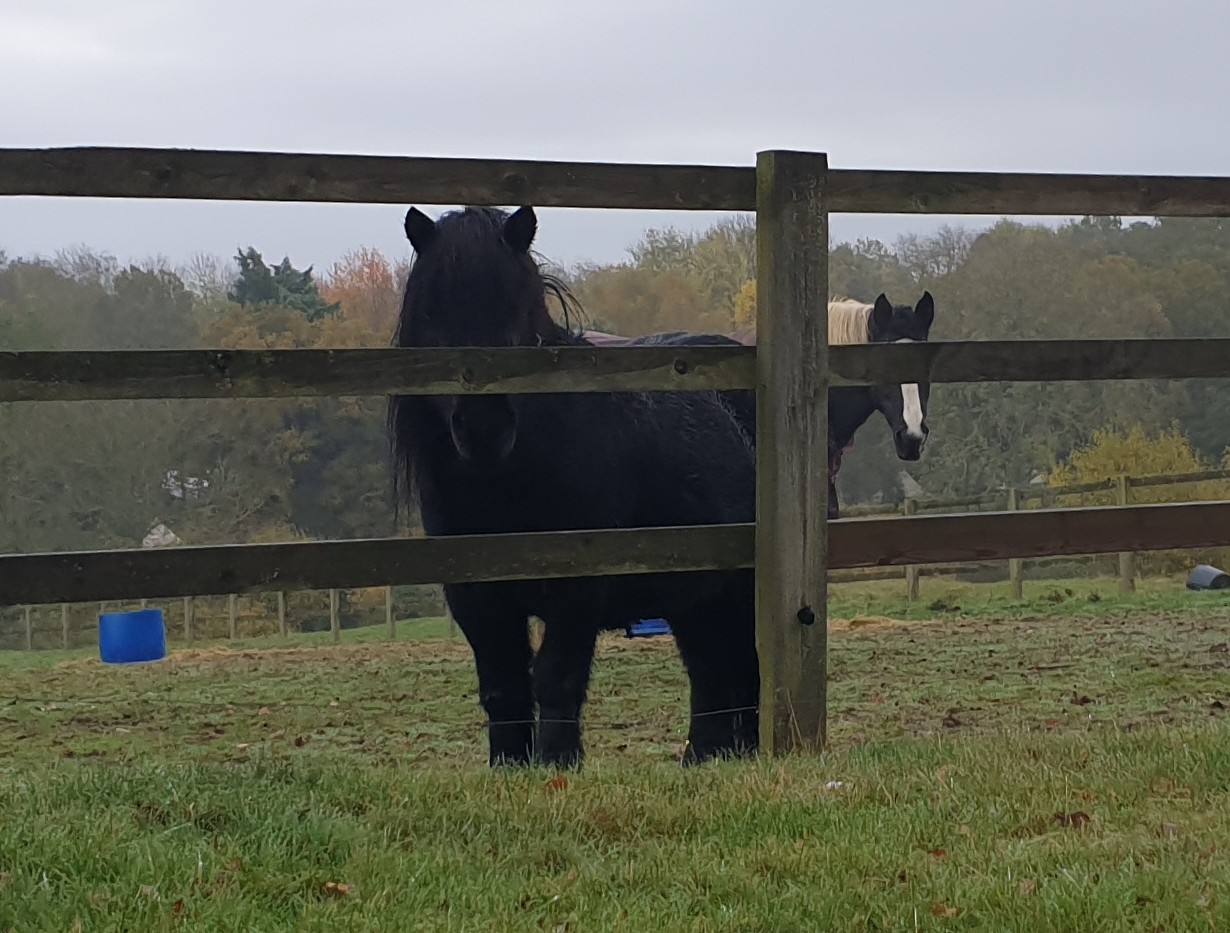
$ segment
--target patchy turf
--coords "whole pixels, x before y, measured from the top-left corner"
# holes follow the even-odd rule
[[[378,632],[346,633],[346,643],[264,641],[178,650],[159,664],[109,668],[82,653],[9,654],[0,659],[0,929],[709,930],[848,929],[1144,930],[1223,929],[1230,926],[1230,864],[1221,852],[1230,834],[1230,619],[1219,603],[1157,605],[1141,610],[1094,601],[1058,609],[1046,601],[986,619],[938,608],[902,622],[885,602],[834,599],[835,609],[853,609],[831,625],[831,751],[819,759],[732,764],[684,772],[675,764],[686,729],[686,681],[669,639],[602,639],[586,721],[589,761],[582,775],[489,774],[469,649],[432,623],[417,641],[380,642]]]

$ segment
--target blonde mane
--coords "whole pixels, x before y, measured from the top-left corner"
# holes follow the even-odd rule
[[[845,298],[838,298],[830,301],[828,307],[828,343],[832,345],[866,344],[869,340],[868,322],[872,309],[872,305]]]

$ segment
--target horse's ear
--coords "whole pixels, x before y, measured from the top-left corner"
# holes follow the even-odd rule
[[[416,252],[421,255],[435,241],[437,230],[435,222],[429,217],[415,207],[411,207],[405,217],[404,226],[405,232],[409,241]]]
[[[882,333],[890,326],[893,313],[893,306],[885,294],[881,293],[876,299],[873,306],[870,321],[872,332],[877,333]]]
[[[514,212],[504,223],[502,234],[505,243],[517,253],[528,253],[537,231],[537,219],[532,206],[523,206]]]
[[[934,303],[932,295],[929,291],[924,291],[923,295],[918,302],[915,308],[915,316],[925,329],[929,329],[934,319]]]

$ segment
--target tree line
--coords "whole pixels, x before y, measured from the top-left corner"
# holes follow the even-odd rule
[[[163,523],[188,544],[397,534],[391,499],[383,398],[32,403],[0,404],[0,550],[9,552],[137,546],[152,527]],[[830,253],[830,288],[834,295],[870,301],[882,290],[898,303],[915,301],[925,288],[937,298],[933,339],[1204,337],[1230,332],[1230,231],[1221,220],[1170,220],[1125,224],[1117,218],[1085,218],[1056,228],[1003,221],[980,233],[948,226],[931,235],[837,244]],[[272,264],[250,246],[229,259],[201,256],[179,267],[158,261],[123,265],[106,254],[78,248],[44,258],[0,256],[0,349],[233,348],[359,347],[389,345],[409,260],[359,248],[320,274],[284,259]],[[929,417],[931,440],[921,463],[897,462],[884,424],[874,417],[843,464],[843,501],[898,501],[905,473],[929,495],[967,495],[1044,476],[1089,475],[1091,447],[1115,437],[1182,439],[1182,463],[1220,464],[1230,437],[1230,410],[1217,382],[1007,384],[932,387]],[[620,262],[556,269],[579,298],[586,327],[631,335],[666,330],[730,332],[755,315],[755,232],[752,218],[735,216],[698,233],[651,229]]]

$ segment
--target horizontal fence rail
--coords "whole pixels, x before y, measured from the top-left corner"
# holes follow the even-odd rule
[[[755,348],[742,346],[648,347],[453,348],[372,349],[0,351],[0,401],[380,395],[393,393],[425,395],[673,390],[750,389],[755,385]],[[954,383],[1230,378],[1230,339],[941,341],[928,343],[833,346],[830,350],[831,386],[845,386],[907,382]]]
[[[400,204],[530,205],[552,207],[733,211],[756,210],[756,173],[753,167],[599,163],[136,148],[82,147],[49,149],[0,149],[0,195]],[[913,213],[1023,215],[1230,216],[1230,177],[860,170],[829,169],[827,210],[832,213]]]
[[[731,525],[297,543],[188,547],[0,556],[0,605],[34,604],[207,595],[300,589],[359,588],[371,586],[740,569],[754,566],[754,525]],[[900,517],[830,522],[830,569],[938,564],[1041,557],[1230,546],[1230,501]]]
[[[147,398],[229,398],[403,394],[429,395],[667,390],[750,389],[754,384],[754,348],[740,346],[680,348],[651,346],[611,348],[584,347],[375,349],[26,351],[0,353],[0,401],[136,399]]]

